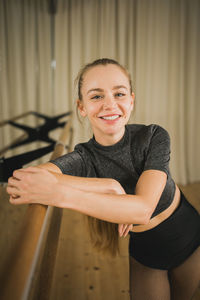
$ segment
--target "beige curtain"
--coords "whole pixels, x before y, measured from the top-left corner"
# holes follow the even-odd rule
[[[79,0],[57,0],[57,11],[54,17],[48,13],[47,1],[28,1],[0,0],[0,63],[1,87],[0,114],[1,119],[9,118],[19,113],[32,109],[49,114],[58,114],[75,108],[74,102],[76,98],[76,94],[73,82],[81,66],[86,63],[100,57],[110,57],[116,59],[128,68],[132,76],[136,98],[136,109],[130,121],[145,124],[156,123],[166,128],[170,133],[172,146],[171,169],[174,179],[180,183],[200,181],[200,139],[199,135],[200,121],[200,104],[199,69],[200,37],[199,33],[200,23],[200,2],[196,0]],[[73,144],[85,141],[91,136],[87,122],[80,124],[74,114],[73,122],[75,131]],[[4,144],[8,136],[1,131],[0,143]],[[53,58],[56,62],[56,68],[52,68],[52,62]],[[54,30],[52,24],[55,24]]]
[[[50,17],[48,13],[47,1],[30,1],[32,0],[18,1],[12,0],[4,1],[0,0],[0,83],[0,121],[9,119],[28,111],[37,111],[48,114],[52,113],[51,96],[51,51],[50,44],[51,36]],[[0,148],[9,143],[24,132],[7,125],[0,129]],[[9,153],[9,155],[22,153],[26,151],[35,149],[35,145],[29,145],[26,147],[21,147]],[[18,122],[23,123],[24,121],[27,125],[36,126],[38,122],[35,117],[29,117]],[[40,123],[44,122],[41,119]],[[40,143],[41,147],[44,144]]]

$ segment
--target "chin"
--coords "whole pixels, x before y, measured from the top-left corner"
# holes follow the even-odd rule
[[[124,131],[124,125],[123,127],[109,128],[105,130],[104,131],[105,134],[112,135],[120,134],[120,132]]]

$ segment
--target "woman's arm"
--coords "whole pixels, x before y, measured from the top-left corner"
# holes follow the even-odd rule
[[[125,194],[125,192],[121,185],[115,180],[107,178],[83,178],[74,176],[66,175],[62,173],[59,167],[58,168],[55,164],[48,162],[50,163],[46,163],[38,165],[37,167],[47,170],[53,174],[57,179],[59,183],[63,184],[67,184],[75,188],[78,188],[85,191],[91,191],[103,193],[121,194]],[[133,224],[118,224],[118,227],[119,235],[125,237],[132,228]],[[13,199],[15,198],[14,196]]]
[[[10,202],[14,204],[31,203],[38,203],[72,209],[91,216],[114,223],[143,224],[147,224],[159,200],[166,183],[166,179],[167,175],[164,172],[156,170],[148,170],[143,172],[138,181],[136,188],[136,195],[117,194],[113,194],[89,191],[84,191],[78,188],[75,188],[67,184],[60,183],[58,179],[52,174],[46,170],[37,168],[28,168],[25,170],[18,170],[14,172],[14,178],[9,179],[9,184],[7,190],[10,195],[18,195],[17,200],[10,196]]]
[[[138,181],[136,188],[136,194],[132,195],[124,194],[120,195],[108,194],[103,194],[91,192],[86,192],[82,193],[78,190],[70,190],[67,196],[65,188],[63,186],[63,201],[61,201],[61,206],[78,211],[91,216],[111,222],[117,223],[136,224],[148,224],[152,214],[156,207],[165,186],[167,176],[164,172],[156,170],[148,170],[143,172]]]
[[[82,178],[74,176],[64,175],[61,171],[59,167],[52,163],[45,163],[40,165],[37,167],[43,168],[54,174],[57,178],[60,183],[66,184],[66,183],[73,187],[78,188],[85,191],[91,191],[103,193],[121,194],[125,194],[125,192],[121,185],[115,180],[111,179],[103,178]],[[128,234],[129,230],[131,230],[133,226],[133,224],[118,224],[118,231],[120,236],[124,236],[125,238]]]
[[[121,194],[125,193],[124,189],[122,187],[119,183],[119,182],[111,178],[90,178],[74,176],[63,174],[59,168],[55,164],[48,162],[50,163],[46,163],[36,166],[38,167],[47,170],[53,174],[56,178],[60,184],[66,184],[77,189],[81,189],[82,191],[95,192],[104,193]]]

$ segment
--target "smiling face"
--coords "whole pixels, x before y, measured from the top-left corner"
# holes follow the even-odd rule
[[[91,124],[96,141],[103,145],[111,145],[119,141],[123,135],[133,107],[134,95],[130,90],[131,89],[128,76],[125,73],[119,66],[112,64],[108,64],[106,65],[101,65],[90,68],[84,75],[81,90],[82,100],[78,100],[77,103],[80,113],[83,117],[87,116]]]

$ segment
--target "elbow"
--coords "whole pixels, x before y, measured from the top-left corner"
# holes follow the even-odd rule
[[[147,225],[149,222],[151,218],[152,214],[153,213],[151,208],[147,207],[146,206],[142,214],[141,226],[142,225]]]

